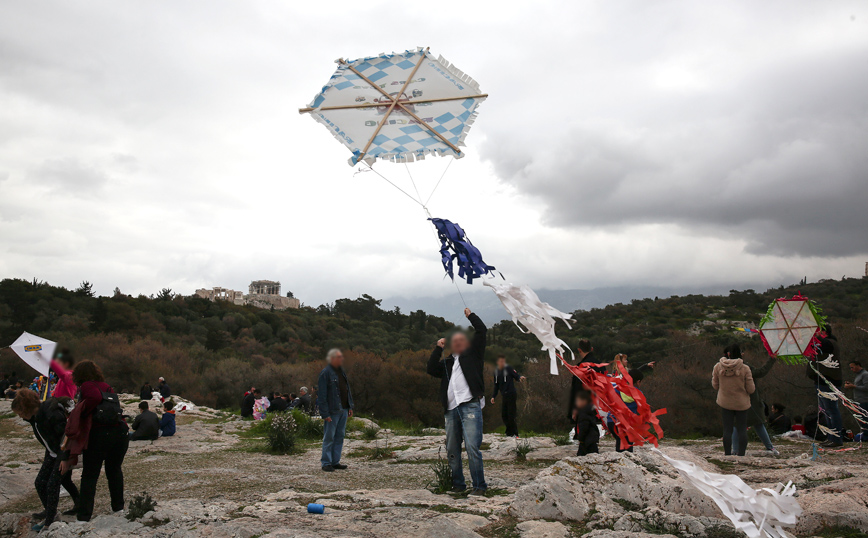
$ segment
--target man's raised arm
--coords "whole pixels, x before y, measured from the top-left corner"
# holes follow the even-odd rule
[[[484,356],[487,337],[486,339],[487,328],[480,318],[475,314],[471,312],[469,308],[465,308],[464,315],[468,318],[475,331],[471,345],[472,350],[480,361],[484,360]]]
[[[443,349],[445,346],[445,339],[441,338],[435,346],[429,358],[427,366],[427,373],[432,376],[442,378],[445,372],[445,367],[441,360]]]

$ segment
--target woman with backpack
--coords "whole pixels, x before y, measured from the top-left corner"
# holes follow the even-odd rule
[[[60,460],[61,446],[67,421],[67,415],[73,402],[68,398],[50,398],[41,403],[38,394],[28,389],[23,389],[17,393],[11,405],[12,411],[31,425],[35,438],[46,448],[43,462],[35,481],[35,487],[44,509],[41,513],[33,514],[33,520],[45,519],[43,523],[34,524],[32,529],[38,532],[45,526],[50,526],[56,517],[61,484],[76,503],[79,495],[71,477],[71,472],[60,473]],[[65,514],[75,513],[74,510]]]
[[[79,400],[69,418],[66,429],[67,441],[60,471],[65,472],[76,465],[79,455],[83,457],[77,520],[89,521],[92,517],[97,481],[104,464],[110,494],[112,511],[122,511],[124,507],[122,464],[129,445],[128,427],[124,421],[119,400],[112,387],[107,384],[99,367],[91,361],[81,361],[72,372],[75,384],[79,386]]]
[[[720,359],[713,369],[712,378],[712,386],[718,393],[716,402],[722,408],[723,440],[725,455],[731,455],[733,451],[732,443],[734,426],[739,445],[734,448],[738,456],[745,456],[747,444],[747,426],[748,412],[751,408],[751,402],[750,395],[756,390],[751,370],[743,361],[740,350],[737,346],[733,346],[728,354]]]

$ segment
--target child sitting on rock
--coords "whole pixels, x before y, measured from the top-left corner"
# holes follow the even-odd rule
[[[575,405],[575,439],[579,444],[577,455],[582,456],[587,454],[599,452],[598,443],[600,436],[599,430],[597,424],[597,412],[591,401],[591,395],[589,391],[585,390],[581,390],[576,393],[574,405]]]
[[[160,435],[163,437],[173,436],[176,432],[176,426],[174,406],[174,402],[170,400],[163,403],[164,411],[159,423]]]

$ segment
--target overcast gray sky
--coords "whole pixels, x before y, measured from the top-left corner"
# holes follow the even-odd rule
[[[732,1],[728,2],[377,2],[134,2],[88,1],[0,3],[0,277],[35,277],[70,287],[89,279],[99,292],[153,293],[166,286],[183,293],[218,285],[244,290],[251,279],[279,279],[308,305],[361,294],[413,297],[455,293],[442,277],[437,244],[421,209],[372,173],[354,175],[347,150],[309,117],[297,115],[334,71],[333,61],[426,45],[475,78],[489,95],[467,139],[466,158],[454,162],[429,205],[434,215],[460,222],[487,260],[513,281],[537,288],[588,288],[623,285],[712,286],[861,275],[868,253],[868,6],[863,2]],[[449,160],[432,158],[409,166],[424,193],[432,189]],[[405,166],[382,163],[377,169],[409,190]]]

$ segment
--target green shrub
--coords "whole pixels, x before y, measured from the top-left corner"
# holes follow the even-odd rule
[[[130,500],[126,517],[128,520],[133,521],[139,519],[149,512],[156,510],[156,503],[148,493],[143,492],[142,494],[133,496]]]
[[[526,461],[528,453],[532,452],[534,449],[530,444],[530,442],[526,439],[517,440],[516,445],[513,451],[515,453],[517,461]]]
[[[274,413],[270,415],[269,425],[267,433],[267,441],[271,452],[285,454],[292,452],[295,446],[297,426],[294,418],[291,413]]]
[[[434,494],[441,494],[449,492],[453,486],[453,479],[451,467],[449,465],[448,459],[443,459],[438,451],[438,460],[430,466],[434,474],[433,479],[429,482],[428,486]]]
[[[553,436],[554,441],[557,446],[564,446],[572,444],[569,433],[563,435]]]
[[[322,439],[324,431],[324,422],[320,419],[315,419],[300,410],[296,409],[291,412],[296,423],[297,429],[296,431],[297,437],[301,439],[312,440]]]
[[[362,438],[366,440],[372,440],[377,439],[379,429],[373,426],[366,426],[362,431]]]

